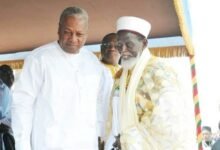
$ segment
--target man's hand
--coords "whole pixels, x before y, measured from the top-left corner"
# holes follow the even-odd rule
[[[4,133],[9,131],[10,127],[2,123],[0,125],[0,133]]]
[[[105,145],[104,141],[101,140],[101,137],[98,137],[98,144],[99,150],[104,150],[104,143]]]
[[[120,136],[120,134],[117,136],[115,136],[116,140],[113,144],[114,149],[117,150],[121,150]]]

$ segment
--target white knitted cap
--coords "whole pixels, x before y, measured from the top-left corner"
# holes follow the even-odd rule
[[[124,17],[120,17],[117,21],[117,24],[116,25],[117,31],[123,30],[127,30],[134,31],[138,33],[139,33],[147,38],[151,29],[151,24],[145,20],[137,17],[129,16],[122,16]]]

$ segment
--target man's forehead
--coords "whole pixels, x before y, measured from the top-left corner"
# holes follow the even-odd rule
[[[107,37],[105,40],[104,38],[104,42],[113,42],[117,40],[116,37],[117,36],[111,36]]]
[[[203,133],[201,134],[210,134],[212,132],[205,130],[201,132]]]
[[[60,25],[62,26],[66,26],[76,24],[78,24],[82,26],[88,26],[88,23],[86,19],[80,16],[67,16]]]
[[[123,39],[124,40],[132,38],[138,38],[136,37],[140,34],[138,33],[133,31],[127,30],[122,30],[117,33],[118,37],[117,35],[118,39]]]

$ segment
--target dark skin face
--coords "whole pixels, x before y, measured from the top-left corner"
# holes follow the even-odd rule
[[[11,67],[7,65],[2,65],[0,68],[0,78],[10,89],[14,81],[14,76],[13,71]]]
[[[59,38],[58,42],[62,49],[66,52],[76,54],[74,53],[79,53],[80,48],[85,44],[87,37],[88,28],[88,24],[86,20],[83,18],[79,16],[70,16],[66,18],[59,26],[58,32]]]
[[[117,41],[118,39],[118,49],[121,54],[121,59],[124,60],[129,60],[130,58],[137,57],[137,55],[143,51],[143,50],[147,45],[147,40],[145,39],[141,39],[136,35],[139,34],[134,32],[128,31],[120,31],[116,34],[118,35]]]
[[[203,132],[202,135],[203,135],[203,139],[206,141],[211,141],[211,137],[212,133],[210,132]]]
[[[102,48],[103,49],[101,54],[102,56],[102,61],[107,64],[116,65],[117,65],[119,61],[120,55],[119,50],[118,52],[117,47],[116,43],[117,45],[116,41],[117,43],[116,35],[112,35],[110,36],[103,41]]]

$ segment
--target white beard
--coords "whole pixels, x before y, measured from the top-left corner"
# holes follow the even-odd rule
[[[139,54],[135,57],[130,58],[127,60],[122,59],[121,64],[122,68],[127,69],[125,70],[129,70],[133,69],[133,68],[136,64],[139,58],[140,58],[140,54]]]

